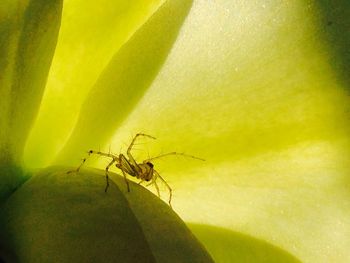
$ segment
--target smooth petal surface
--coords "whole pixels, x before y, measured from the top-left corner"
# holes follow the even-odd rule
[[[157,11],[133,36],[115,55],[90,92],[83,106],[76,126],[70,138],[56,161],[60,163],[74,164],[76,156],[89,149],[95,149],[99,146],[108,143],[118,127],[142,97],[157,75],[168,55],[176,39],[183,22],[192,4],[191,0],[181,0],[177,1],[168,1],[160,7]]]
[[[227,263],[242,262],[267,263],[300,263],[300,261],[288,253],[261,240],[225,229],[206,225],[188,224],[189,227],[194,234],[201,239],[206,246],[207,250],[211,252],[215,262]]]
[[[0,254],[0,259],[11,260],[5,262],[82,262],[168,262],[209,263],[214,262],[182,221],[168,206],[141,186],[131,183],[131,192],[127,192],[124,180],[121,176],[111,175],[116,183],[111,182],[108,192],[104,191],[106,181],[104,171],[85,170],[75,174],[66,174],[70,168],[57,167],[44,170],[31,178],[17,191],[12,195],[2,207],[0,230],[0,247],[8,253]]]
[[[75,126],[83,103],[88,95],[91,88],[95,83],[103,70],[117,51],[149,17],[159,6],[164,1],[158,0],[134,0],[130,1],[118,0],[104,0],[96,2],[95,0],[65,0],[64,4],[61,27],[56,52],[51,67],[41,108],[25,150],[26,167],[42,167],[48,165],[62,148]]]
[[[62,0],[56,0],[31,0],[25,1],[5,0],[0,2],[0,168],[1,174],[0,199],[18,186],[19,181],[21,181],[20,170],[22,163],[23,149],[33,121],[37,113],[44,90],[49,69],[56,45],[61,16]]]

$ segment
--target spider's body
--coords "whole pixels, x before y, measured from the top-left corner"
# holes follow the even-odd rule
[[[127,174],[143,181],[149,181],[153,178],[154,172],[154,168],[153,170],[154,165],[150,162],[142,163],[135,163],[134,165],[129,162],[130,161],[126,159],[124,155],[120,154],[119,157],[119,162],[116,163],[116,167],[123,171]]]
[[[88,157],[84,158],[81,164],[77,169],[73,171],[69,171],[68,173],[74,172],[78,172],[82,166],[86,161],[90,155],[94,154],[106,157],[112,158],[111,162],[107,166],[105,169],[106,173],[106,185],[105,192],[107,192],[109,185],[109,179],[108,175],[109,169],[113,164],[122,171],[127,187],[127,191],[130,192],[129,182],[126,177],[126,173],[127,174],[140,180],[139,185],[145,181],[147,182],[151,181],[148,185],[154,184],[157,191],[158,196],[160,197],[160,193],[159,188],[156,181],[159,178],[165,184],[169,191],[169,204],[171,207],[172,190],[167,183],[154,168],[153,163],[149,161],[156,159],[169,155],[180,155],[196,159],[203,160],[203,159],[182,153],[172,152],[160,155],[156,157],[150,158],[145,160],[141,163],[137,163],[131,153],[132,148],[136,140],[140,136],[142,136],[150,138],[155,139],[154,137],[143,133],[136,134],[127,150],[128,159],[124,154],[120,154],[117,156],[110,153],[106,153],[92,150],[88,151]]]

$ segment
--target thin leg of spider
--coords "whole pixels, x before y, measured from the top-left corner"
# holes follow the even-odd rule
[[[67,174],[75,172],[77,173],[79,172],[81,168],[92,154],[100,155],[102,156],[109,157],[114,159],[118,158],[118,157],[114,155],[109,153],[105,153],[98,151],[91,150],[89,151],[88,152],[88,156],[83,159],[82,163],[78,166],[76,170],[72,170],[67,172]]]
[[[160,193],[159,188],[155,180],[156,179],[152,179],[152,181],[148,184],[145,186],[147,187],[153,184],[155,184],[155,186],[157,193],[157,194],[160,199]],[[144,180],[140,180],[138,183],[138,185],[140,185],[144,182],[145,182]]]
[[[147,187],[153,184],[154,184],[157,192],[157,194],[159,198],[161,197],[160,194],[159,188],[156,182],[156,180],[158,175],[156,172],[153,178],[150,183],[149,183],[145,186]]]
[[[140,136],[142,136],[150,138],[155,139],[155,137],[145,134],[141,133],[137,133],[139,134],[136,134],[132,141],[127,150],[127,155],[129,158],[128,162],[136,168],[134,169],[140,170],[142,170],[141,169],[131,153],[132,147],[134,146],[136,139]]]
[[[157,192],[158,197],[161,198],[160,193],[159,187],[158,186],[156,180],[154,180],[154,184]],[[171,204],[170,205],[171,207]]]
[[[171,204],[172,196],[172,190],[170,186],[168,184],[157,171],[154,170],[154,171],[156,174],[157,178],[159,177],[163,182],[165,184],[169,191],[169,202],[168,202],[170,207],[172,208]],[[155,184],[157,189],[157,191],[159,191],[158,187],[159,186]]]
[[[68,171],[67,174],[73,173],[74,172],[78,173],[79,172],[81,168],[87,160],[91,155],[93,152],[94,151],[89,151],[88,154],[88,156],[83,159],[81,164],[76,168],[78,169]]]
[[[113,163],[117,162],[115,161],[117,160],[113,158],[113,159],[108,165],[105,170],[106,182],[105,192],[107,192],[109,185],[109,178],[108,174],[110,166],[114,164]]]
[[[126,177],[125,171],[123,169],[119,169],[122,171],[126,185],[127,185],[127,191],[130,192],[129,182],[128,181]],[[122,163],[120,158],[119,157],[119,162]]]
[[[118,159],[118,156],[114,155],[110,153],[106,153],[99,151],[95,151],[91,150],[91,152],[90,150],[91,154],[95,154],[103,156],[108,157],[115,159]]]
[[[174,152],[170,152],[170,153],[161,154],[161,155],[151,158],[145,160],[144,163],[153,160],[157,159],[171,155],[180,155],[182,156],[191,158],[203,161],[205,161],[204,159],[194,156],[183,153]]]
[[[156,139],[156,138],[150,135],[148,135],[143,133],[139,133],[135,135],[132,141],[127,150],[127,154],[130,155],[131,150],[134,145],[137,138],[141,136],[147,137],[152,139]]]

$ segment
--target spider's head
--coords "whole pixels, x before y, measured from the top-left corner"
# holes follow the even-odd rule
[[[147,167],[144,175],[144,180],[146,181],[150,181],[152,179],[153,175],[153,169],[154,165],[150,162],[146,162],[143,164]]]
[[[146,162],[147,165],[151,168],[155,167],[154,166],[151,162]]]

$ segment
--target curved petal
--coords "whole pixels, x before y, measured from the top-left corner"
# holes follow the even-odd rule
[[[0,119],[0,168],[2,180],[0,188],[0,195],[2,198],[3,193],[13,190],[17,184],[16,180],[19,168],[11,168],[8,166],[15,166],[19,167],[22,163],[22,159],[23,149],[33,121],[37,113],[44,89],[51,62],[56,45],[61,16],[62,0],[48,0],[10,1],[1,1],[0,8]]]
[[[127,40],[148,18],[159,6],[162,0],[151,0],[147,1],[139,0],[130,1],[118,0],[102,0],[97,2],[93,0],[66,0],[64,4],[62,22],[56,51],[49,74],[48,81],[38,117],[26,145],[25,154],[25,162],[28,167],[42,167],[48,165],[63,146],[73,129],[78,117],[81,106],[95,82],[112,57]]]
[[[60,154],[57,161],[59,163],[68,163],[72,164],[76,163],[76,158],[89,149],[96,149],[100,145],[105,145],[114,133],[116,129],[127,116],[141,98],[154,80],[167,57],[176,39],[183,22],[192,4],[192,0],[169,0],[161,6],[158,10],[133,36],[116,54],[112,59],[89,94],[83,106],[76,126],[69,140]]]

